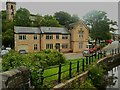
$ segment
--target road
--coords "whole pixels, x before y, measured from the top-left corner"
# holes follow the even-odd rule
[[[120,45],[119,41],[114,41],[110,44],[107,45],[109,46],[106,46],[103,50],[107,51],[107,55],[108,53],[109,55],[111,50],[119,47],[120,49]]]
[[[82,53],[68,53],[64,54],[67,60],[71,60],[81,58],[79,57],[83,57]]]
[[[110,44],[109,44],[104,48],[102,49],[106,51],[107,51],[107,55],[111,53],[110,52],[111,50],[119,47],[120,49],[120,45],[119,41],[114,41]],[[67,60],[77,59],[81,57],[83,57],[82,53],[67,53],[65,54],[64,54]]]

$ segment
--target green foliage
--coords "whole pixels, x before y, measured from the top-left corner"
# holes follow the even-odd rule
[[[91,80],[87,79],[84,83],[80,85],[81,90],[82,89],[86,89],[97,90],[93,84]]]
[[[97,88],[101,88],[105,82],[104,81],[104,72],[105,72],[102,65],[92,65],[89,70],[89,75],[88,79],[89,77],[95,87]]]
[[[59,27],[60,25],[58,21],[57,22],[56,18],[50,15],[46,15],[45,14],[44,19],[42,23],[42,26],[48,26],[55,27]]]
[[[12,45],[13,35],[13,30],[12,29],[8,29],[7,31],[2,33],[2,44],[6,47],[11,46]]]
[[[65,62],[65,57],[59,52],[57,51],[46,50],[36,53],[24,54],[26,55],[22,54],[17,53],[19,52],[12,51],[4,56],[3,55],[2,63],[2,67],[3,71],[5,71],[21,66],[26,66],[30,69],[32,78],[32,83],[36,88],[40,88],[41,80],[40,76],[41,74],[41,68],[42,66],[46,67],[50,65],[54,65]]]
[[[15,25],[18,26],[30,26],[30,21],[29,16],[30,18],[30,14],[29,10],[28,10],[24,8],[21,8],[17,10],[16,14],[14,20],[15,18]]]
[[[107,13],[103,11],[100,11],[94,10],[89,12],[88,12],[83,18],[86,24],[91,27],[90,30],[90,35],[93,39],[97,41],[98,40],[106,40],[111,39],[111,36],[109,32],[112,28],[112,30],[114,29],[109,26],[117,25],[117,22],[115,22],[109,19],[106,15]]]
[[[58,11],[60,12],[56,12],[54,15],[56,19],[57,20],[58,20],[61,25],[65,25],[68,24],[73,23],[79,20],[79,17],[76,15],[71,16],[69,13],[62,11]]]

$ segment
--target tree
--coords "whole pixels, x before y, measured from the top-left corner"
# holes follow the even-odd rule
[[[71,18],[71,23],[73,23],[79,21],[79,19],[78,15],[74,14],[73,14]]]
[[[61,25],[59,23],[54,16],[49,15],[45,15],[43,21],[42,22],[42,26],[48,26],[55,27],[59,27]]]
[[[70,23],[71,21],[71,15],[69,13],[62,11],[58,11],[60,12],[56,12],[54,15],[56,19],[57,20],[58,20],[61,25],[66,25],[66,23]]]
[[[6,47],[12,46],[13,34],[13,29],[9,29],[5,32],[2,32],[2,44]]]
[[[106,16],[106,12],[102,11],[98,11],[94,10],[89,12],[83,17],[83,18],[85,22],[90,28],[90,35],[95,41],[100,40],[106,40],[111,38],[111,36],[109,32],[111,29],[111,27],[109,26],[114,25],[117,23],[115,22],[114,22],[107,18],[109,17]]]
[[[17,10],[16,14],[14,20],[15,18],[15,25],[18,26],[30,26],[30,21],[29,16],[30,18],[30,13],[27,9],[23,8],[21,8]]]
[[[33,22],[33,26],[38,27],[40,27],[42,24],[42,20],[43,22],[44,18],[38,14],[33,17],[35,17],[35,21]]]

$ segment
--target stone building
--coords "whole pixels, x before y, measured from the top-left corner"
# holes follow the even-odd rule
[[[12,2],[8,1],[6,3],[6,19],[10,20],[13,19],[14,16],[16,12],[16,2]]]
[[[86,48],[86,46],[88,43],[89,34],[89,30],[87,26],[86,26],[82,20],[79,20],[81,21],[75,23],[71,25],[70,25],[69,29],[62,27],[38,27],[40,28],[34,27],[20,27],[16,26],[14,27],[14,31],[15,35],[14,33],[15,45],[15,50],[17,51],[22,50],[26,50],[28,52],[36,52],[47,49],[55,49],[62,52],[68,52],[70,51],[75,52],[79,52],[83,51],[84,48]]]

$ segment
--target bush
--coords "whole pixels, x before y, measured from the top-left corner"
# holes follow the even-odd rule
[[[32,84],[33,85],[37,88],[40,88],[41,80],[40,76],[41,74],[41,66],[47,67],[51,65],[55,65],[60,63],[64,63],[65,62],[65,58],[62,53],[61,53],[57,51],[45,50],[37,53],[25,54],[19,54],[18,52],[12,51],[3,57],[2,62],[2,67],[3,71],[5,71],[21,66],[25,66],[29,68],[31,72]]]
[[[90,67],[89,73],[89,77],[88,78],[92,81],[93,85],[97,88],[101,88],[101,85],[102,87],[105,82],[104,81],[104,72],[105,72],[102,65],[94,65]]]
[[[97,90],[94,86],[91,80],[87,79],[81,86],[80,84],[80,89],[86,89],[93,90]]]

